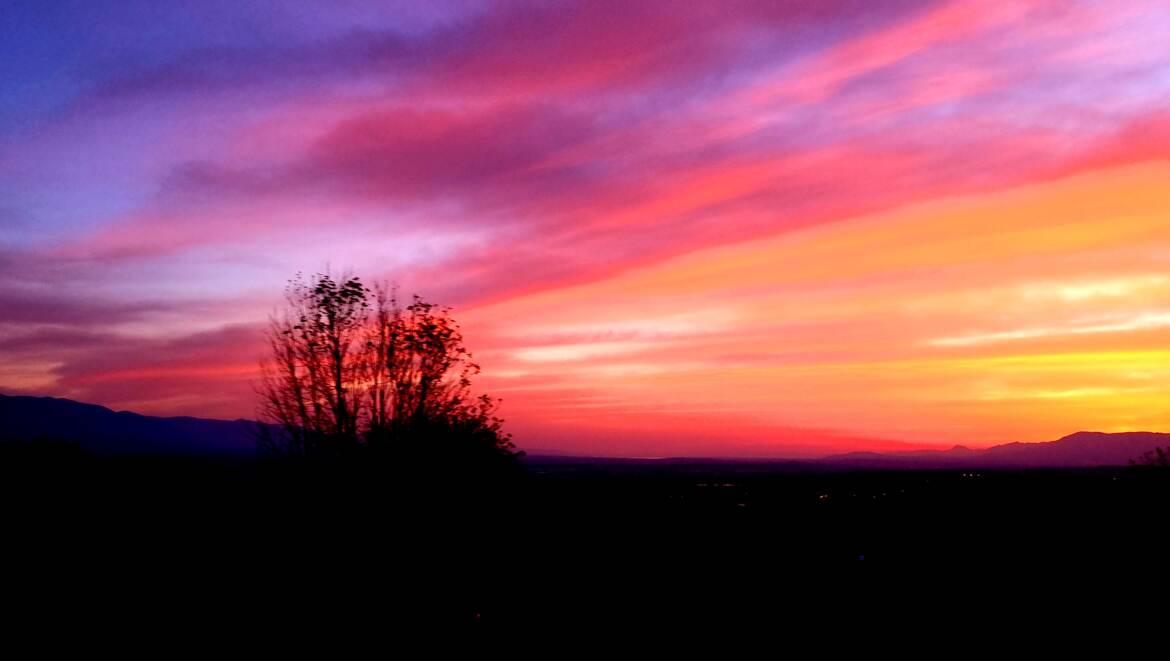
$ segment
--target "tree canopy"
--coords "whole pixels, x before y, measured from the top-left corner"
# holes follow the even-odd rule
[[[369,288],[356,276],[335,277],[318,273],[307,279],[299,275],[286,286],[284,307],[271,317],[267,332],[269,355],[261,364],[261,416],[281,430],[262,439],[267,450],[289,455],[340,455],[357,452],[409,455],[459,463],[509,462],[524,453],[517,451],[498,414],[499,399],[472,393],[472,378],[480,372],[449,309],[414,297],[403,307],[394,289],[384,284]]]

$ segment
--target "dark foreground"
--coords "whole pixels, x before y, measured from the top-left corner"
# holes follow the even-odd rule
[[[289,642],[339,629],[358,636],[409,623],[478,630],[558,626],[764,624],[781,634],[866,625],[911,625],[992,617],[998,626],[1068,611],[1103,621],[1161,592],[1166,573],[1170,479],[1160,470],[849,472],[780,464],[530,461],[522,474],[489,479],[458,469],[424,466],[274,463],[161,458],[101,458],[65,451],[8,451],[2,461],[7,596],[32,621],[92,623],[107,632],[207,636],[234,630]]]

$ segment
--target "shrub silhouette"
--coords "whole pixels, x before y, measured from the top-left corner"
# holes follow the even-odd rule
[[[403,308],[394,290],[384,284],[371,289],[355,277],[335,278],[328,274],[316,274],[307,280],[298,274],[286,287],[284,308],[270,319],[267,335],[270,356],[261,363],[261,416],[280,430],[263,435],[261,443],[271,453],[299,456],[342,456],[355,453],[437,460],[464,466],[509,465],[524,453],[517,451],[497,414],[499,401],[487,395],[472,395],[471,380],[479,371],[448,308],[427,302],[416,296]]]
[[[1134,466],[1166,469],[1170,467],[1170,447],[1165,448],[1159,447],[1151,451],[1147,452],[1135,459],[1130,459],[1130,464]]]

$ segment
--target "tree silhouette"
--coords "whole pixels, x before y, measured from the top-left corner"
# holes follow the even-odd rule
[[[1153,450],[1147,452],[1135,459],[1130,459],[1130,464],[1134,466],[1159,468],[1163,469],[1170,468],[1170,447],[1164,448],[1158,447]]]
[[[340,455],[357,452],[401,456],[466,464],[509,463],[520,456],[497,414],[499,401],[486,395],[473,395],[470,381],[481,369],[464,346],[461,331],[447,308],[414,297],[409,305],[402,307],[394,289],[382,284],[371,289],[353,275],[336,279],[328,274],[316,274],[307,281],[300,274],[287,285],[284,310],[271,318],[267,333],[269,356],[262,364],[261,417],[278,425],[280,432],[263,439],[269,451],[294,455]]]
[[[358,426],[361,413],[360,382],[364,335],[368,317],[367,288],[356,278],[348,278],[339,283],[327,274],[319,274],[307,283],[300,274],[286,286],[284,311],[270,319],[267,337],[270,348],[270,359],[262,364],[262,417],[280,424],[284,438],[273,440],[272,449],[280,449],[291,454],[305,454],[354,448],[360,440]]]

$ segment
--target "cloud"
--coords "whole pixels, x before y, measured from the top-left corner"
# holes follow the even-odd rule
[[[722,439],[745,419],[764,425],[833,429],[860,437],[882,428],[882,436],[928,442],[991,442],[1005,438],[1044,440],[1051,420],[1101,419],[1118,426],[1125,397],[1155,398],[1137,365],[1165,372],[1164,330],[1170,289],[1156,271],[1164,252],[1167,166],[1148,165],[1086,174],[991,195],[972,195],[702,250],[587,283],[514,297],[467,311],[467,329],[493,387],[505,389],[521,418],[591,424],[636,425],[665,411],[707,416],[708,423],[692,422],[687,431]],[[973,335],[969,329],[982,323],[1008,328]],[[514,329],[540,329],[535,337],[516,337]],[[1006,403],[1032,401],[1026,414]],[[697,322],[672,331],[671,319]],[[1062,402],[1078,400],[1080,412],[1070,412]]]
[[[96,301],[81,297],[72,297],[53,292],[33,292],[1,291],[0,296],[0,307],[5,313],[0,325],[48,324],[88,324],[101,325],[141,319],[151,313],[167,310],[167,306],[159,302],[125,301],[120,300]]]
[[[299,270],[353,267],[370,279],[384,276],[469,314],[488,359],[529,402],[567,401],[569,385],[548,371],[573,362],[582,410],[624,400],[623,416],[680,414],[767,418],[757,429],[820,429],[837,414],[811,403],[772,410],[764,395],[799,397],[812,387],[843,393],[838,409],[856,411],[849,437],[925,437],[940,430],[991,429],[979,416],[952,401],[955,423],[918,429],[882,413],[858,394],[882,383],[865,364],[904,363],[920,351],[949,352],[980,360],[1026,339],[1001,334],[1077,326],[1070,306],[1091,304],[1128,320],[1158,309],[1158,287],[1108,296],[1021,296],[1025,288],[1136,276],[1161,269],[1160,173],[1126,167],[1170,159],[1169,82],[1159,57],[1170,14],[1159,2],[1103,5],[1032,1],[985,6],[959,2],[759,1],[641,3],[596,0],[428,6],[355,3],[343,12],[244,2],[49,13],[42,39],[14,33],[21,74],[42,86],[0,86],[30,116],[0,124],[0,223],[6,223],[0,274],[5,359],[21,365],[20,383],[50,384],[96,399],[195,413],[232,408],[215,383],[247,402],[241,387],[247,335],[221,331],[264,318],[285,278]],[[1101,351],[1113,331],[1043,339],[1063,351]],[[1072,204],[1058,205],[1032,187],[1070,177],[1094,196],[1058,187]],[[1004,217],[930,213],[979,200],[1011,202],[993,208]],[[889,391],[925,407],[937,373]],[[484,311],[511,304],[516,314],[488,320]],[[787,379],[798,370],[817,370],[802,388]],[[554,415],[533,404],[522,415],[547,421]],[[1127,340],[1142,344],[1154,329],[1135,329]],[[661,387],[675,399],[639,399]],[[1034,392],[1077,390],[1048,382]],[[205,357],[195,345],[205,341],[220,348]],[[930,340],[985,339],[932,347]],[[605,305],[580,292],[605,291]]]
[[[1170,312],[1144,312],[1128,318],[1091,321],[1059,326],[1034,327],[987,333],[980,333],[934,339],[930,343],[936,346],[968,346],[1016,340],[1025,340],[1049,338],[1053,336],[1127,332],[1170,327]]]
[[[263,343],[258,325],[228,326],[211,331],[163,339],[148,339],[123,335],[101,337],[94,351],[79,353],[51,369],[56,378],[52,391],[81,400],[97,402],[116,408],[152,413],[169,413],[189,407],[197,408],[201,414],[233,418],[250,414],[254,395],[251,384],[258,374],[258,362],[263,353]]]

